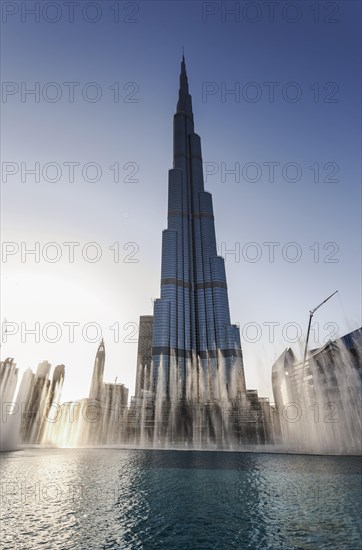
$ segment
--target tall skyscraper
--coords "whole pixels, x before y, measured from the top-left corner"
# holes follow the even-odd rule
[[[90,390],[89,397],[91,399],[102,401],[104,396],[104,384],[103,380],[105,360],[105,348],[103,338],[102,338],[98,348],[94,364],[93,372]]]
[[[211,194],[204,190],[202,158],[200,138],[194,131],[194,122],[191,96],[189,92],[185,61],[182,56],[179,95],[176,112],[174,116],[173,151],[173,168],[169,171],[168,188],[168,222],[162,236],[161,297],[154,302],[152,351],[152,372],[149,389],[167,399],[205,402],[232,398],[245,395],[245,383],[239,329],[230,322],[228,295],[224,259],[217,254],[212,198]]]

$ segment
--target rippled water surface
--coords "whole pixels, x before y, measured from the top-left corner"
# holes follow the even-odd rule
[[[221,549],[345,549],[358,550],[361,546],[361,471],[359,458],[241,453],[97,449],[30,449],[1,455],[2,506],[2,548],[22,550],[41,549],[143,549],[164,548],[168,550]]]

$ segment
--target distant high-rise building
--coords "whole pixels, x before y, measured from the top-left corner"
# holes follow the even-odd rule
[[[137,358],[136,384],[135,393],[135,398],[141,398],[144,392],[150,389],[151,364],[152,358],[152,345],[153,323],[153,316],[150,315],[140,316],[139,327],[138,349]]]
[[[94,365],[92,378],[89,396],[90,399],[94,399],[102,401],[104,396],[104,384],[103,380],[105,360],[105,348],[103,338],[102,338],[97,351],[95,360]]]
[[[104,383],[104,377],[105,355],[105,345],[102,338],[97,351],[93,371],[89,399],[82,400],[81,406],[83,407],[82,417],[78,417],[78,426],[83,428],[80,441],[84,444],[111,444],[119,442],[123,436],[122,432],[124,415],[127,409],[128,395],[128,390],[123,384],[117,383]],[[85,415],[86,421],[86,425],[82,426]]]
[[[272,382],[275,402],[283,405],[290,399],[296,400],[306,394],[312,401],[323,395],[325,402],[336,400],[340,400],[341,384],[355,391],[359,390],[362,380],[362,327],[340,338],[328,342],[321,348],[310,350],[307,355],[305,363],[297,359],[290,347],[284,351],[274,364],[272,370]],[[351,377],[351,373],[355,373],[355,377]],[[357,379],[359,383],[359,388],[356,384]]]
[[[183,56],[181,66],[179,97],[174,117],[173,152],[173,167],[169,172],[168,195],[168,223],[162,237],[161,296],[154,303],[152,353],[151,390],[169,400],[206,401],[232,398],[245,395],[245,384],[239,328],[230,322],[228,295],[224,259],[217,254],[212,197],[204,188],[200,137],[195,132],[191,97],[189,93],[185,62]],[[137,369],[138,374],[137,389],[139,396],[141,389],[142,369]]]
[[[290,348],[286,349],[272,366],[272,379],[274,398],[278,409],[283,439],[294,448],[325,452],[360,452],[362,443],[361,438],[362,416],[360,410],[360,404],[362,396],[362,330],[361,328],[335,340],[329,341],[320,348],[309,351],[305,361],[298,360]]]

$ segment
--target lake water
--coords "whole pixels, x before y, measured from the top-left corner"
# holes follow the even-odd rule
[[[2,504],[2,549],[30,550],[35,549],[53,550],[134,549],[200,550],[209,549],[346,549],[357,550],[362,547],[360,520],[361,514],[361,460],[356,457],[315,456],[245,453],[102,449],[47,449],[34,448],[10,453],[3,453],[1,457]]]

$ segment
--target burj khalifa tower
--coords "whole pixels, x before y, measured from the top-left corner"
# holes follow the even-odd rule
[[[140,361],[137,367],[137,391],[140,398],[143,390],[157,395],[163,399],[191,402],[210,402],[234,399],[245,395],[245,382],[239,328],[230,321],[228,294],[224,260],[217,252],[212,197],[204,188],[201,143],[199,135],[195,133],[192,100],[189,90],[184,55],[181,64],[179,95],[173,126],[173,168],[169,170],[168,185],[168,209],[167,226],[162,235],[162,250],[160,298],[154,301],[152,340],[149,356],[151,360],[148,366]]]

